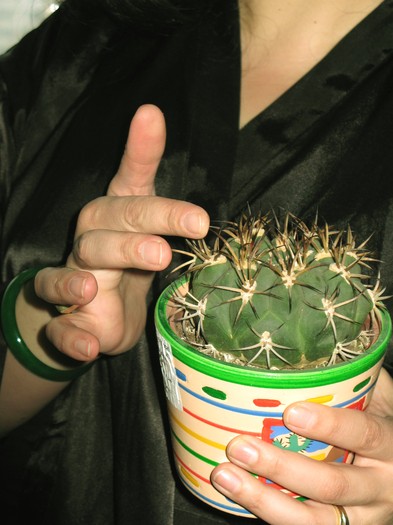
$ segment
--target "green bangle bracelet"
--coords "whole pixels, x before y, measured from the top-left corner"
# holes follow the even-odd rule
[[[41,268],[34,268],[23,271],[13,279],[7,287],[3,296],[1,307],[1,319],[3,334],[9,349],[18,361],[27,369],[38,376],[48,380],[61,382],[73,380],[86,372],[95,363],[93,362],[80,364],[80,362],[63,355],[59,353],[67,367],[65,370],[56,369],[44,363],[40,360],[31,352],[22,338],[17,325],[16,316],[16,300],[24,284],[33,279]]]

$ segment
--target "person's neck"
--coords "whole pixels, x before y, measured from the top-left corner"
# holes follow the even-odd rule
[[[350,31],[383,1],[381,0],[240,0],[240,10],[242,50],[242,84],[240,126],[242,127],[257,114],[264,109],[309,71]]]
[[[239,0],[243,29],[253,35],[261,34],[262,29],[270,28],[270,34],[273,27],[277,30],[293,29],[300,28],[303,32],[309,25],[315,29],[341,24],[343,20],[351,20],[354,26],[380,4],[384,0]]]

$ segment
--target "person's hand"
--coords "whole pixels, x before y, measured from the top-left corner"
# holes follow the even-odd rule
[[[393,381],[386,371],[382,370],[371,402],[366,412],[347,409],[334,408],[312,403],[299,403],[288,407],[284,415],[285,426],[306,437],[329,443],[356,453],[353,465],[322,462],[308,458],[296,453],[282,450],[257,438],[248,437],[238,437],[231,441],[226,451],[229,461],[215,468],[212,474],[212,483],[219,491],[271,525],[338,525],[340,521],[333,505],[344,506],[351,525],[384,525],[393,524]],[[268,478],[298,494],[302,494],[309,499],[305,501],[294,499],[276,489],[265,486],[248,472]]]
[[[206,212],[199,207],[190,203],[154,196],[154,179],[165,145],[165,122],[161,111],[155,106],[148,105],[140,107],[132,121],[124,155],[117,173],[110,183],[106,196],[93,200],[82,209],[77,222],[74,246],[64,268],[46,268],[38,273],[35,280],[35,293],[47,302],[64,305],[80,305],[74,313],[57,316],[48,323],[46,330],[49,340],[62,352],[73,358],[84,361],[95,359],[101,353],[114,355],[129,349],[136,343],[144,328],[146,317],[146,297],[155,271],[166,269],[171,260],[171,249],[167,241],[161,236],[170,235],[198,238],[205,236],[209,226],[209,219]]]

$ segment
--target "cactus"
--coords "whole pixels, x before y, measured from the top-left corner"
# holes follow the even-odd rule
[[[281,222],[275,217],[244,213],[238,223],[229,223],[221,228],[212,228],[216,240],[211,247],[204,241],[187,241],[190,252],[185,252],[192,258],[176,269],[187,267],[184,273],[189,279],[189,288],[185,296],[177,292],[173,300],[176,306],[174,317],[181,327],[181,336],[205,353],[230,362],[273,369],[327,366],[348,360],[364,352],[372,340],[374,329],[378,324],[384,299],[379,277],[372,274],[374,260],[366,247],[367,241],[357,246],[351,229],[338,231],[328,226],[319,227],[317,219],[309,227],[300,219],[288,213]]]

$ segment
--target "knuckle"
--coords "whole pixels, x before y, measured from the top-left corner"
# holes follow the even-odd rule
[[[266,469],[266,477],[274,479],[278,474],[282,473],[286,466],[286,463],[281,456],[281,454],[277,455],[278,454],[272,454],[264,453],[264,469]]]
[[[168,204],[167,207],[167,212],[166,214],[167,220],[170,230],[177,231],[179,228],[180,220],[179,207],[172,204]]]
[[[103,196],[93,200],[84,205],[79,214],[78,220],[80,231],[88,230],[94,228],[94,225],[99,224],[100,208],[101,210],[100,203],[102,202]]]
[[[128,236],[121,239],[118,249],[118,254],[119,262],[122,267],[126,267],[132,263],[133,248],[133,244],[130,238]]]
[[[360,446],[362,450],[372,450],[376,448],[380,448],[382,442],[384,438],[384,433],[383,428],[380,422],[376,419],[369,417],[365,426],[364,431],[360,438]]]
[[[142,197],[137,198],[127,198],[125,205],[124,219],[126,228],[133,231],[137,231],[141,230],[141,226],[145,223],[147,216],[149,212],[149,208],[146,204],[146,200]]]
[[[56,349],[58,351],[62,353],[66,353],[67,347],[67,331],[62,330],[59,326],[59,323],[57,319],[49,322],[46,328],[46,334],[48,338],[52,343]]]
[[[61,301],[65,291],[66,286],[62,274],[61,275],[62,270],[49,271],[45,270],[41,270],[36,276],[34,283],[34,290],[37,296],[47,301],[52,302]]]
[[[64,294],[64,285],[61,279],[59,279],[56,275],[54,278],[53,284],[52,284],[55,295],[55,296],[60,297]]]
[[[264,493],[260,489],[258,486],[257,490],[246,491],[247,497],[246,495],[247,500],[243,502],[245,507],[252,513],[256,515],[266,506]]]
[[[45,270],[40,270],[36,275],[34,279],[34,290],[37,296],[42,298],[45,287],[45,279],[44,274],[45,276]]]
[[[307,518],[305,525],[326,525],[326,517],[324,514],[323,516],[315,515],[315,513],[311,511],[309,516]]]
[[[91,259],[91,251],[92,253],[91,247],[90,236],[86,233],[82,233],[76,240],[74,244],[73,250],[73,254],[76,261],[78,265],[83,266],[90,266]]]
[[[67,341],[66,333],[62,332],[57,342],[56,346],[58,350],[59,351],[65,354],[67,351],[67,346],[68,348]]]
[[[333,504],[338,501],[342,500],[347,494],[350,488],[350,484],[348,479],[344,472],[344,469],[340,469],[337,473],[333,468],[328,477],[324,478],[324,481],[320,489],[320,493],[322,501]]]
[[[324,438],[325,441],[329,441],[334,440],[334,438],[342,432],[342,420],[336,416],[337,417],[329,417],[329,419],[324,419],[320,413],[315,425],[316,428],[323,428]]]

